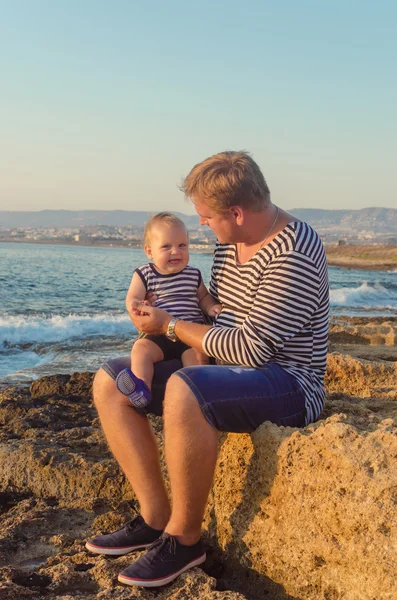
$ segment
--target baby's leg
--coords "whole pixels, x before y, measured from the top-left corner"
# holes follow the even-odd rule
[[[116,382],[117,389],[122,393],[127,396],[133,405],[138,409],[145,409],[151,402],[151,387],[154,369],[154,363],[163,360],[163,351],[152,341],[143,338],[135,341],[131,354],[131,369],[126,368],[117,375]]]
[[[184,352],[181,357],[181,360],[184,367],[192,366],[197,365],[208,365],[209,361],[209,357],[198,350],[190,348]]]
[[[145,338],[141,338],[134,342],[131,353],[131,369],[135,376],[143,381],[150,390],[151,388],[155,363],[163,360],[164,356],[163,352],[158,345],[154,342]]]

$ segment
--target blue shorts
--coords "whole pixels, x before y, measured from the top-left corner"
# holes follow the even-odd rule
[[[304,427],[306,414],[304,392],[295,378],[276,363],[271,363],[260,369],[227,365],[202,365],[182,368],[179,360],[156,362],[152,387],[152,402],[143,412],[162,416],[162,405],[167,380],[174,372],[183,379],[195,396],[208,422],[219,431],[242,433],[250,433],[265,421],[270,421],[278,425],[296,427]],[[102,367],[114,380],[122,369],[130,367],[130,356],[109,360]]]

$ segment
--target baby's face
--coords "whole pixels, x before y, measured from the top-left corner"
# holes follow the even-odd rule
[[[189,260],[188,239],[187,231],[182,227],[165,223],[154,225],[151,231],[150,236],[150,244],[145,247],[145,251],[149,259],[153,260],[153,262],[158,271],[163,274],[170,274],[179,272],[187,266]]]

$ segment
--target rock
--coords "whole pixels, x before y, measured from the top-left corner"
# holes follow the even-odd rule
[[[34,381],[33,382],[30,387],[30,391],[32,398],[35,398],[52,395],[60,395],[64,392],[66,384],[70,381],[70,375],[55,375],[53,376],[46,376]]]
[[[369,360],[365,358],[336,353],[328,354],[327,365],[326,386],[329,391],[337,391],[342,390],[346,393],[356,395],[362,397],[374,397],[378,396],[385,397],[391,392],[395,391],[397,379],[397,362],[381,360]]]
[[[76,372],[71,374],[70,378],[65,387],[65,393],[68,395],[84,398],[91,399],[92,397],[92,385],[94,377],[94,373],[80,373]]]
[[[65,395],[77,396],[84,398],[92,398],[92,382],[94,377],[94,373],[74,373],[71,375],[56,375],[43,377],[33,382],[30,387],[30,391],[32,398],[36,398],[48,396]]]
[[[12,566],[1,565],[0,596],[2,600],[37,599],[43,597],[49,600],[84,598],[86,600],[122,599],[133,598],[146,600],[153,599],[153,590],[130,588],[117,583],[117,574],[131,563],[133,558],[129,556],[114,558],[91,555],[84,550],[84,537],[89,533],[90,511],[64,510],[50,506],[42,499],[35,506],[26,502],[18,517],[9,515],[5,523],[6,531],[11,524],[15,550],[8,555]],[[216,590],[216,580],[199,569],[194,569],[179,578],[176,582],[157,591],[155,596],[161,600],[185,600],[193,598],[201,598],[209,600],[246,600],[245,596],[237,592]],[[59,548],[59,538],[50,536],[52,532],[66,529],[77,539],[63,551]]]
[[[365,317],[332,317],[330,325],[330,340],[331,344],[347,344],[370,345],[378,346],[380,345],[395,346],[397,342],[397,317],[392,317],[386,320],[384,317],[376,317],[369,319]]]
[[[205,574],[200,568],[187,573],[165,589],[155,591],[158,599],[207,598],[211,600],[265,599],[270,600],[388,600],[397,596],[396,569],[397,531],[397,364],[392,343],[396,322],[385,325],[384,320],[363,322],[351,317],[341,329],[334,329],[327,375],[328,398],[320,421],[303,429],[283,428],[265,422],[252,436],[231,434],[222,437],[214,483],[205,517],[204,532],[210,547]],[[117,584],[117,573],[132,560],[130,556],[112,559],[88,554],[83,547],[86,539],[100,532],[114,530],[133,517],[137,508],[130,488],[106,446],[91,399],[92,374],[46,377],[33,383],[30,390],[11,386],[0,391],[0,535],[0,597],[5,600],[30,598],[104,600],[115,598],[154,598],[151,591],[129,589]],[[162,419],[152,418],[152,424],[162,453]]]
[[[397,597],[395,562],[397,539],[397,426],[391,419],[382,420],[372,432],[360,431],[349,423],[344,415],[335,416],[301,430],[279,428],[269,423],[263,424],[252,436],[234,435],[225,436],[220,452],[210,505],[205,523],[230,562],[237,561],[252,570],[282,584],[286,591],[294,597],[319,599],[338,598],[376,600]]]

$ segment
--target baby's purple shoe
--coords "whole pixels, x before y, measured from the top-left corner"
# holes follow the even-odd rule
[[[116,382],[117,389],[123,394],[126,395],[134,406],[141,409],[146,407],[152,402],[151,393],[144,381],[135,376],[130,369],[126,368],[117,375]]]

